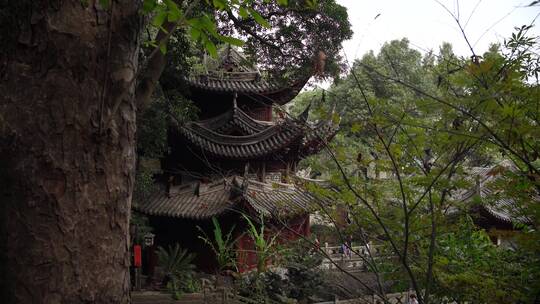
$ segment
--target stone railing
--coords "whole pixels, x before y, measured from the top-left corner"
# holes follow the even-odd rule
[[[339,270],[339,268],[348,271],[367,271],[367,266],[364,261],[370,259],[370,253],[372,257],[380,256],[380,247],[372,245],[362,246],[354,246],[350,249],[345,249],[344,252],[340,252],[340,246],[329,246],[326,243],[325,246],[321,248],[325,253],[327,257],[324,258],[320,269],[329,270]]]
[[[380,304],[385,303],[383,299],[377,296],[373,295],[365,296],[359,298],[342,300],[337,299],[337,297],[334,301],[320,302],[314,304],[335,304],[339,303],[344,304]],[[414,292],[408,292],[390,293],[385,295],[386,299],[387,299],[388,303],[397,304],[404,304],[408,303],[409,295]]]

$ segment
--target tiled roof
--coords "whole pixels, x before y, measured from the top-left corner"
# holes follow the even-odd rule
[[[302,156],[318,152],[324,145],[338,130],[338,125],[330,121],[324,121],[314,124],[298,122],[291,119],[283,119],[277,122],[268,122],[255,120],[236,107],[231,110],[217,117],[203,121],[187,123],[179,127],[179,133],[196,147],[208,154],[227,159],[253,159],[284,151],[294,144],[299,144]],[[235,128],[248,135],[238,136],[224,133]]]
[[[266,215],[277,215],[298,214],[314,210],[318,206],[316,198],[309,193],[293,185],[280,184],[276,183],[271,184],[254,181],[250,181],[244,195],[244,199],[259,213]]]
[[[270,126],[275,124],[272,122],[255,120],[245,113],[236,107],[233,108],[233,109],[213,118],[201,121],[193,122],[204,128],[216,131],[218,133],[225,134],[231,130],[235,129],[239,129],[248,134],[254,134],[262,131]]]
[[[205,72],[201,72],[188,76],[187,81],[192,88],[208,91],[224,93],[236,93],[254,95],[264,95],[277,103],[282,104],[287,103],[298,94],[310,77],[305,77],[287,84],[282,84],[276,81],[267,80],[263,79],[257,67],[251,63],[231,46],[221,50],[217,59],[209,59],[205,58]]]
[[[156,215],[173,217],[199,219],[204,218],[208,218],[222,213],[234,207],[234,202],[230,196],[231,192],[229,186],[219,185],[213,185],[208,191],[196,194],[198,184],[193,183],[185,186],[179,190],[176,189],[168,193],[165,189],[160,189],[156,191],[145,201],[139,205],[134,206],[135,209],[149,215]]]
[[[500,172],[501,168],[505,170],[513,170],[512,166],[507,161],[491,167],[474,167],[469,169],[469,172],[472,177],[476,178],[477,183],[473,188],[465,191],[460,196],[460,201],[468,201],[478,195],[482,201],[478,207],[500,221],[508,223],[528,223],[530,221],[519,208],[519,207],[513,199],[505,197],[500,197],[493,196],[496,194],[493,188],[493,183],[503,177]]]
[[[200,149],[212,155],[224,158],[233,159],[246,159],[262,157],[276,152],[285,148],[298,139],[303,135],[302,130],[293,125],[286,128],[279,125],[273,125],[258,133],[244,136],[240,136],[224,135],[205,128],[196,124],[191,124],[180,127],[180,131],[184,137]]]
[[[194,76],[189,77],[188,81],[191,86],[211,91],[224,92],[254,93],[265,94],[279,91],[283,88],[276,84],[260,80],[247,80],[233,79],[229,78],[225,75],[219,78],[214,76],[202,75]]]
[[[248,204],[258,213],[273,216],[289,216],[308,212],[315,209],[320,203],[314,196],[294,185],[275,183],[264,183],[253,180],[245,180],[241,177],[233,176],[205,185],[198,183],[186,184],[180,189],[174,189],[168,193],[163,189],[158,190],[144,202],[133,207],[137,210],[148,215],[155,215],[179,218],[205,219],[233,210],[240,210],[243,202]]]

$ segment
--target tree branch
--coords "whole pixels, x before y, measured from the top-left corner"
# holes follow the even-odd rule
[[[142,65],[141,65],[145,72],[140,76],[136,90],[136,103],[139,111],[144,110],[151,102],[151,97],[157,85],[157,83],[166,65],[166,57],[164,53],[160,51],[160,46],[167,43],[167,42],[175,30],[184,23],[194,7],[198,4],[199,0],[195,0],[189,4],[181,18],[180,18],[175,22],[170,22],[166,21],[163,26],[159,31],[156,37],[157,45],[149,55],[146,62]]]
[[[533,172],[540,175],[540,171],[534,167],[531,163],[513,149],[496,134],[487,124],[470,112],[455,105],[443,99],[428,93],[420,89],[413,85],[403,81],[381,73],[372,67],[360,62],[359,64],[368,70],[373,72],[382,77],[386,79],[391,80],[404,86],[420,94],[438,102],[455,110],[463,114],[479,124],[489,133],[494,140],[494,143],[498,145],[506,150],[515,156],[523,162]]]

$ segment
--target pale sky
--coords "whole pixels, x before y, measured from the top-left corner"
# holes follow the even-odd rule
[[[430,49],[437,51],[442,42],[449,42],[453,45],[455,54],[469,57],[471,53],[456,23],[448,12],[436,0],[377,0],[373,1],[351,0],[336,0],[342,5],[348,8],[349,19],[354,32],[353,38],[343,44],[345,53],[351,62],[356,58],[361,58],[363,54],[370,50],[378,51],[384,42],[405,37],[409,39],[411,47],[424,53]],[[460,21],[465,28],[465,32],[476,53],[481,55],[488,47],[490,43],[501,42],[513,32],[514,27],[532,23],[535,18],[540,12],[540,6],[532,7],[525,7],[534,0],[440,0],[451,12],[459,16]],[[540,17],[533,23],[537,25],[528,32],[536,36],[540,36]]]

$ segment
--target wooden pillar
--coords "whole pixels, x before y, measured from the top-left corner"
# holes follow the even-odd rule
[[[305,236],[309,236],[310,234],[310,216],[311,215],[307,214],[305,220],[304,226],[304,230]]]
[[[236,257],[237,261],[238,270],[241,274],[244,270],[244,266],[246,263],[246,258],[244,250],[245,249],[244,242],[244,236],[242,236],[239,231],[238,233],[236,245],[237,249],[237,253],[238,253]]]

